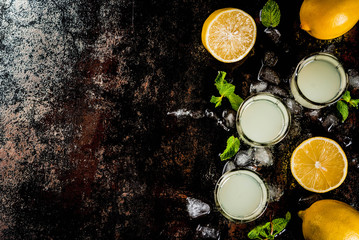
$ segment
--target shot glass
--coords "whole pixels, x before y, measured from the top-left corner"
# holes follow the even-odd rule
[[[221,176],[216,185],[214,192],[215,201],[217,208],[222,214],[224,216],[231,221],[241,223],[250,222],[255,220],[261,216],[265,211],[267,207],[269,198],[269,194],[267,186],[263,179],[256,173],[250,170],[235,170],[227,172]]]
[[[246,99],[239,107],[236,118],[236,125],[240,138],[246,143],[255,147],[266,147],[280,142],[286,135],[288,133],[291,121],[291,115],[288,109],[281,99],[273,95],[273,94],[261,92],[254,95]]]
[[[327,53],[314,53],[302,59],[297,66],[291,80],[290,84],[291,92],[297,102],[306,108],[315,109],[319,109],[334,103],[339,100],[346,90],[348,85],[348,77],[342,65],[336,57]]]

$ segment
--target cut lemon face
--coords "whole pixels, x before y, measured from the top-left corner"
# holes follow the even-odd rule
[[[348,165],[347,159],[345,153],[338,143],[331,139],[322,137],[313,137],[302,142],[294,151],[291,158],[291,171],[294,177],[302,187],[310,191],[320,193],[324,193],[339,187],[346,178]]]
[[[255,22],[251,16],[242,10],[234,8],[223,8],[225,9],[220,9],[212,13],[206,20],[202,29],[202,42],[206,49],[218,60],[222,62],[228,63],[240,61],[248,54],[253,47],[255,43],[257,31]]]

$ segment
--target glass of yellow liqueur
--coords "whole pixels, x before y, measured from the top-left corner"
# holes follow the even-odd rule
[[[240,106],[237,113],[236,121],[236,125],[239,135],[244,142],[252,146],[259,147],[269,146],[277,143],[283,139],[286,135],[288,133],[291,120],[291,115],[285,104],[277,97],[269,93],[258,93],[246,99]]]
[[[221,176],[216,185],[214,193],[215,202],[218,209],[226,218],[234,222],[238,222],[243,223],[252,221],[260,217],[264,212],[268,204],[269,195],[267,186],[259,175],[252,171],[243,169],[241,170],[235,170],[227,172]]]
[[[296,101],[306,108],[315,109],[320,109],[338,101],[345,92],[348,85],[348,78],[343,67],[335,56],[327,53],[316,53],[302,59],[297,66],[290,83],[291,91]]]

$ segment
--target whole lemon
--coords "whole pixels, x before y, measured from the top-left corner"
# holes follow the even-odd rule
[[[303,235],[306,240],[359,240],[359,212],[349,205],[343,202],[335,200],[325,199],[327,200],[320,200],[311,205],[307,210],[303,211],[299,211],[298,215],[302,218],[303,222],[302,227]]]
[[[348,31],[356,24],[359,19],[359,0],[304,0],[301,6],[300,13],[301,28],[306,31],[312,36],[318,39],[325,39],[323,40],[332,39],[338,37],[342,35]]]

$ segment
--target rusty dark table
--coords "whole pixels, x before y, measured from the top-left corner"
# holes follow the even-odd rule
[[[295,213],[317,199],[330,198],[341,200],[359,209],[358,111],[352,111],[347,121],[343,124],[337,121],[324,122],[328,117],[340,119],[333,105],[318,113],[303,109],[293,115],[295,132],[273,148],[273,165],[257,167],[257,171],[264,176],[267,182],[279,190],[277,198],[270,203],[265,214],[254,222],[247,224],[236,224],[226,221],[214,208],[213,191],[215,183],[222,173],[225,162],[221,162],[218,156],[224,149],[226,140],[236,130],[224,131],[214,118],[177,117],[166,113],[182,109],[202,113],[207,109],[217,115],[220,121],[224,106],[216,110],[209,100],[216,90],[212,84],[218,70],[226,70],[241,97],[250,96],[250,85],[258,82],[257,77],[265,53],[270,50],[280,58],[274,69],[280,76],[281,98],[291,99],[288,90],[288,81],[298,61],[309,53],[320,51],[331,52],[341,60],[351,79],[350,89],[354,97],[359,97],[358,73],[359,69],[358,25],[342,37],[329,41],[316,40],[299,28],[299,9],[302,2],[278,0],[283,19],[277,29],[281,34],[280,39],[273,39],[259,22],[259,12],[265,0],[225,1],[163,1],[113,0],[87,1],[1,0],[0,8],[0,239],[244,239],[251,228],[274,217],[281,217],[289,210],[293,217],[287,228],[277,239],[301,239],[301,221]],[[347,154],[349,163],[348,175],[344,183],[337,189],[325,194],[314,194],[303,189],[294,180],[287,166],[291,152],[302,140],[311,136],[327,136],[339,142]],[[251,56],[242,64],[222,64],[212,58],[202,45],[200,35],[202,24],[209,14],[217,9],[230,6],[243,9],[253,16],[257,22],[258,36]],[[197,199],[211,208],[211,212],[192,219],[187,209],[189,199]]]

